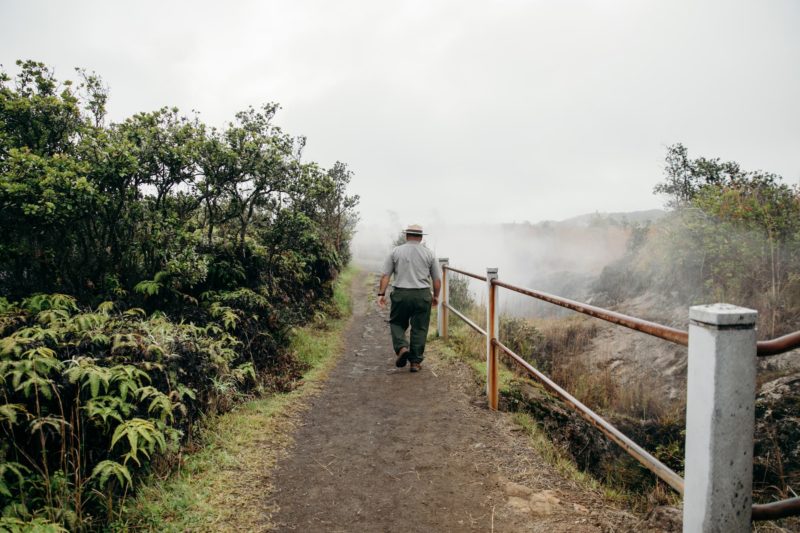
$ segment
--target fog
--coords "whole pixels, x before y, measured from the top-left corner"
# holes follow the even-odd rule
[[[454,265],[480,272],[493,265],[507,281],[556,288],[566,274],[591,275],[622,252],[621,236],[531,232],[525,221],[561,220],[593,212],[620,212],[660,208],[664,201],[651,193],[661,179],[666,146],[682,141],[696,155],[739,161],[745,168],[771,170],[795,184],[800,176],[800,4],[794,0],[751,1],[498,1],[323,2],[312,0],[243,1],[225,5],[210,0],[163,2],[146,0],[125,6],[101,1],[67,2],[0,2],[0,64],[13,76],[15,60],[30,58],[48,63],[63,80],[81,66],[102,76],[110,90],[109,119],[117,122],[132,114],[168,106],[197,111],[204,122],[221,126],[240,110],[272,101],[282,106],[274,121],[290,134],[307,136],[305,157],[326,167],[343,160],[354,173],[349,192],[360,195],[360,220],[353,248],[357,262],[375,268],[402,227],[418,222],[428,230],[427,244]]]
[[[275,121],[289,133],[307,136],[306,157],[328,167],[340,159],[355,172],[350,191],[361,196],[359,231],[366,235],[393,230],[388,213],[393,212],[400,226],[417,222],[429,228],[439,254],[455,255],[455,246],[444,242],[454,224],[490,224],[563,219],[586,213],[659,208],[662,202],[650,193],[661,176],[665,146],[681,141],[697,154],[739,161],[745,168],[770,170],[795,181],[800,175],[800,68],[800,4],[794,0],[748,1],[501,1],[324,2],[312,0],[245,0],[225,5],[208,0],[164,2],[145,0],[124,6],[104,1],[60,2],[0,2],[0,63],[13,75],[16,58],[46,61],[62,79],[79,66],[98,72],[110,87],[109,118],[118,121],[136,112],[174,105],[187,112],[195,108],[206,123],[220,125],[248,106],[274,101],[283,106]],[[488,266],[476,259],[475,268]]]
[[[625,251],[630,230],[625,222],[656,220],[663,211],[649,211],[636,214],[612,215],[595,214],[563,221],[552,221],[540,223],[470,225],[466,224],[449,225],[440,221],[424,227],[426,234],[423,242],[440,258],[448,258],[450,266],[484,276],[487,268],[498,268],[499,277],[506,282],[574,298],[584,297],[588,283],[602,271],[603,267],[622,256]],[[354,244],[354,257],[356,264],[378,272],[402,229],[395,214],[391,213],[385,225],[362,229],[356,237]],[[529,315],[556,313],[559,309],[547,304],[540,304],[529,298],[504,291],[501,307],[504,312]],[[470,290],[479,302],[484,297],[485,289],[479,281],[470,280]]]

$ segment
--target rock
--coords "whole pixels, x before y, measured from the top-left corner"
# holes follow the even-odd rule
[[[508,496],[513,496],[526,499],[530,497],[533,491],[529,487],[513,482],[509,482],[505,484],[504,489]]]
[[[520,513],[526,513],[530,512],[529,501],[525,499],[513,496],[508,499],[507,504],[513,511]]]
[[[554,491],[546,490],[541,492],[532,494],[528,501],[532,514],[543,516],[552,514],[560,503],[560,500],[555,495]]]
[[[800,372],[769,381],[762,385],[757,396],[755,409],[756,423],[754,450],[754,492],[761,501],[769,501],[780,494],[773,488],[784,486],[796,486],[800,481]]]
[[[665,506],[660,506],[653,509],[646,517],[646,525],[649,530],[659,531],[671,533],[682,531],[682,510],[675,507]]]

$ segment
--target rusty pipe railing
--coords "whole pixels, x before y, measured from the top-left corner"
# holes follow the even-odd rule
[[[635,459],[682,495],[684,483],[682,478],[616,428],[527,362],[494,337],[489,343],[501,350],[549,390],[566,402],[583,418],[596,427]],[[492,278],[491,285],[507,288],[535,297],[544,297],[557,300],[558,304],[578,310],[583,309],[589,314],[623,325],[659,336],[656,328],[663,326],[624,315],[589,306],[551,295],[517,287]],[[488,332],[446,302],[441,306],[456,315],[474,330],[486,337]],[[484,280],[488,278],[448,266],[442,268],[476,279]],[[688,340],[688,334],[671,328],[665,328],[668,334],[672,332],[684,333]],[[487,382],[492,380],[487,371]],[[490,405],[497,403],[490,398]]]
[[[800,497],[793,498],[765,504],[754,504],[752,507],[752,521],[774,520],[800,515]]]
[[[682,495],[684,490],[684,479],[669,468],[596,413],[527,362],[521,357],[499,341],[494,341],[494,344],[519,365],[546,387],[550,391],[570,405],[583,418],[602,432],[646,468],[652,472],[675,490]]]
[[[487,332],[479,326],[473,321],[467,317],[462,313],[448,304],[444,302],[443,306],[460,318],[468,325],[477,332],[486,337]]]
[[[444,269],[469,277],[485,282],[488,279],[484,276],[483,276],[465,271],[448,266],[445,266]]]
[[[512,285],[498,280],[492,284],[544,301],[635,330],[684,346],[688,345],[688,332],[602,308],[535,290]],[[776,355],[800,348],[800,330],[774,339],[757,342],[757,356],[763,356]],[[457,272],[485,281],[485,278],[448,267],[448,269]]]
[[[516,286],[500,281],[494,281],[496,285],[518,293],[526,295],[597,318],[635,330],[684,346],[688,345],[688,332],[601,308],[543,292]]]
[[[493,336],[488,342],[490,347],[497,347],[557,396],[578,412],[580,416],[596,427],[635,459],[678,492],[683,494],[684,482],[682,478],[660,462],[613,426],[528,363]],[[684,346],[688,345],[688,332],[543,292],[512,285],[493,278],[489,282],[490,289],[497,286],[619,325],[645,333]],[[800,497],[764,504],[753,504],[751,516],[752,521],[771,520],[800,515]],[[777,338],[756,342],[756,355],[761,356],[776,355],[800,348],[800,330]],[[487,336],[487,332],[459,311],[446,303],[442,307],[451,311],[482,335]],[[486,282],[486,277],[444,265],[444,269]],[[496,408],[497,398],[488,402]],[[487,382],[493,377],[487,375]],[[496,325],[489,324],[487,329]],[[495,386],[494,395],[498,395]]]
[[[757,356],[766,356],[777,355],[795,349],[800,348],[800,330],[771,340],[757,342]]]

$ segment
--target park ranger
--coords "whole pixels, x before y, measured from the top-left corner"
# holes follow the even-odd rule
[[[394,274],[391,293],[390,328],[394,351],[397,356],[396,367],[403,367],[410,361],[410,372],[418,372],[423,358],[431,311],[431,307],[437,305],[441,284],[441,276],[434,253],[422,243],[423,231],[420,225],[412,225],[405,229],[406,243],[394,248],[385,261],[378,294],[380,307],[385,307],[386,303],[385,293],[391,278]],[[409,340],[406,339],[406,332],[410,326]],[[431,279],[433,287],[433,294],[431,294]]]

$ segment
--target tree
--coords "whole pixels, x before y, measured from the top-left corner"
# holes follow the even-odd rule
[[[800,189],[788,185],[776,174],[760,171],[744,171],[737,163],[704,158],[690,159],[684,145],[676,144],[668,148],[664,181],[655,187],[655,192],[668,195],[668,205],[676,209],[674,220],[681,222],[673,228],[675,258],[684,258],[695,270],[707,292],[716,294],[719,298],[734,299],[761,309],[768,318],[768,329],[774,335],[782,328],[781,324],[794,319],[800,312],[800,301],[795,301],[793,295],[800,297],[800,282],[794,274],[800,265]]]

